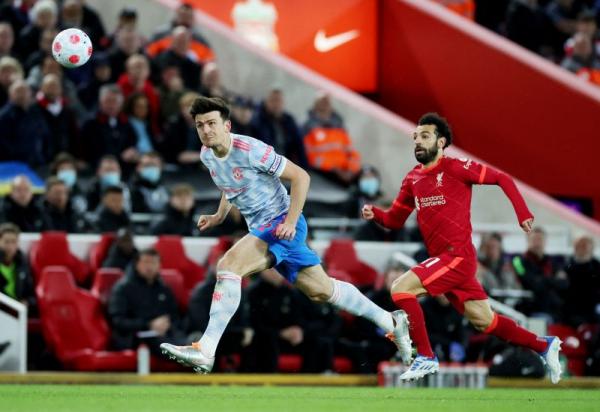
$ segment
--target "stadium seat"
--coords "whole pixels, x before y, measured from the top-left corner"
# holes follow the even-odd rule
[[[295,354],[280,354],[278,360],[278,370],[281,372],[293,373],[297,373],[301,371],[303,361],[302,356]],[[334,358],[333,367],[334,371],[338,373],[349,373],[353,371],[352,361],[349,358],[337,356]]]
[[[183,277],[181,273],[177,270],[173,269],[161,269],[160,274],[163,281],[172,291],[177,301],[179,308],[182,313],[186,311],[190,295],[188,291],[186,290]]]
[[[100,301],[90,293],[77,287],[69,270],[61,266],[49,266],[43,270],[38,284],[36,288],[41,318],[43,335],[49,348],[66,369],[82,371],[131,371],[137,368],[136,352],[131,350],[119,351],[107,351],[110,335],[109,327],[102,313]]]
[[[89,270],[89,266],[83,261],[73,255],[70,251],[65,232],[51,231],[41,233],[41,238],[32,244],[30,252],[30,262],[36,283],[39,282],[43,269],[49,266],[63,266],[69,270],[78,284],[83,284],[88,280]]]
[[[90,291],[92,295],[99,299],[103,307],[106,307],[113,286],[124,274],[122,270],[118,268],[99,268],[96,272],[91,290]]]
[[[372,288],[378,276],[378,272],[371,266],[359,260],[354,247],[354,243],[352,239],[333,239],[324,254],[324,262],[329,271],[337,270],[346,272],[350,277],[355,285],[360,288]]]
[[[97,273],[97,270],[101,267],[102,263],[106,257],[111,246],[116,237],[115,233],[103,233],[99,241],[90,247],[89,258],[90,266],[92,273]]]
[[[196,284],[202,281],[205,276],[205,269],[188,258],[183,247],[182,238],[178,236],[165,235],[159,237],[154,247],[159,253],[161,257],[161,267],[164,269],[174,269],[179,271],[183,277],[183,283],[188,294],[192,291]]]
[[[585,371],[585,363],[587,356],[587,342],[579,332],[568,325],[560,324],[552,324],[548,326],[548,335],[557,336],[563,341],[562,348],[562,352],[567,358],[567,367],[570,373],[576,376],[583,376]]]

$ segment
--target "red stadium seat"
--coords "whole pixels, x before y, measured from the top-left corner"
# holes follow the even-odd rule
[[[205,269],[188,258],[184,249],[181,237],[177,236],[165,235],[159,237],[154,247],[159,253],[161,257],[161,267],[164,269],[174,269],[179,271],[183,276],[184,287],[188,294],[200,281],[204,280],[205,274]]]
[[[162,279],[166,286],[170,288],[175,296],[179,307],[183,313],[187,309],[190,293],[186,290],[182,274],[178,270],[172,269],[161,269],[160,274]]]
[[[102,263],[106,257],[111,246],[116,237],[115,233],[103,233],[99,241],[90,247],[89,258],[90,266],[92,273],[96,273],[99,268],[101,267]]]
[[[96,273],[94,277],[94,282],[90,291],[92,295],[99,299],[103,307],[106,307],[113,286],[124,274],[122,270],[118,268],[100,268]]]
[[[279,372],[297,373],[301,371],[303,359],[302,356],[295,354],[280,354],[278,360],[278,368]],[[334,371],[338,373],[349,373],[353,371],[353,367],[352,362],[349,358],[336,356],[334,359],[333,366]]]
[[[359,260],[354,247],[354,243],[352,239],[333,239],[324,254],[324,261],[328,270],[338,270],[346,272],[352,280],[352,283],[361,288],[368,287],[373,287],[378,273],[373,267]]]
[[[30,262],[36,283],[40,281],[41,274],[44,268],[50,266],[63,266],[69,270],[78,284],[84,284],[87,280],[90,272],[87,264],[72,254],[70,251],[65,232],[50,231],[41,233],[40,240],[32,244],[30,252]]]
[[[553,336],[558,336],[562,341],[562,352],[567,358],[567,368],[574,376],[583,376],[585,371],[585,363],[587,355],[587,343],[583,336],[570,326],[562,324],[553,324],[548,326],[548,335]]]
[[[127,371],[136,370],[136,351],[128,350],[115,352],[106,350],[109,342],[110,334],[108,325],[103,316],[99,300],[88,292],[77,287],[69,270],[60,266],[50,266],[43,269],[36,291],[38,300],[44,338],[50,349],[66,369],[72,369],[82,371]]]

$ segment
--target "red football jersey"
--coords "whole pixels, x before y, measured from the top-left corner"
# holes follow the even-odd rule
[[[457,159],[444,156],[434,165],[428,168],[418,164],[405,178],[398,195],[391,208],[387,212],[374,207],[375,221],[389,228],[400,228],[413,210],[417,208],[417,219],[429,256],[435,256],[447,252],[460,254],[473,252],[470,212],[473,184],[497,184],[502,188],[513,204],[520,223],[533,217],[512,179],[505,174],[494,169],[468,159]]]

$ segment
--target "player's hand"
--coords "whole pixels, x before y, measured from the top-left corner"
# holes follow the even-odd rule
[[[279,239],[286,240],[290,240],[294,239],[296,232],[295,224],[287,223],[288,222],[284,222],[280,224],[279,224],[276,229],[275,236]]]
[[[163,336],[167,333],[170,328],[171,324],[170,323],[170,317],[167,315],[163,315],[154,319],[150,322],[150,326],[151,330],[155,331],[159,336]]]
[[[222,221],[215,215],[201,215],[197,223],[197,226],[200,231],[204,231],[212,227],[219,225]]]
[[[525,233],[530,233],[533,227],[534,218],[529,218],[521,223],[520,225],[522,229],[523,229]]]
[[[296,346],[303,342],[303,329],[298,326],[291,326],[280,331],[280,337],[285,340],[289,342],[292,346]]]
[[[363,219],[367,220],[371,220],[374,218],[373,205],[367,204],[365,204],[362,209],[361,211]]]

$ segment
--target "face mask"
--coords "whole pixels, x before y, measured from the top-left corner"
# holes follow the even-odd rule
[[[105,187],[112,186],[118,186],[120,183],[120,173],[118,172],[108,172],[102,175],[101,175],[100,179],[101,185]]]
[[[161,171],[159,167],[153,166],[149,166],[141,169],[139,173],[142,179],[143,179],[151,183],[155,183],[158,182],[161,176]]]
[[[367,195],[368,196],[373,197],[378,193],[379,189],[379,183],[378,179],[374,178],[364,178],[359,181],[359,189],[362,193]]]
[[[71,169],[64,169],[57,172],[57,178],[64,182],[67,187],[72,188],[76,182],[77,179],[77,175],[75,170]]]

